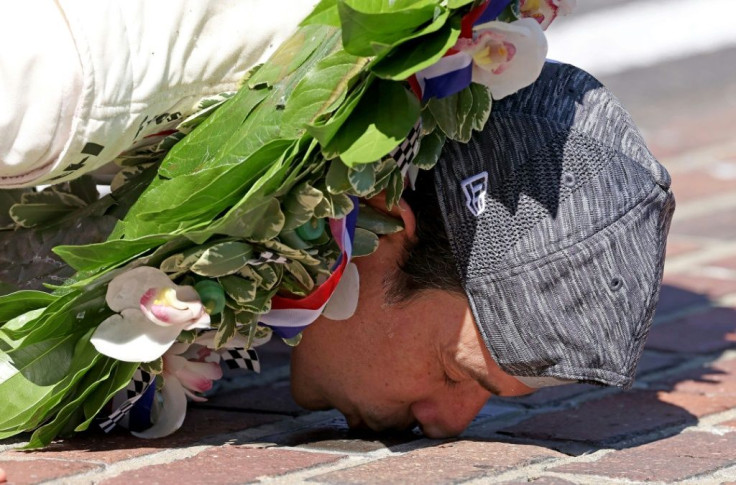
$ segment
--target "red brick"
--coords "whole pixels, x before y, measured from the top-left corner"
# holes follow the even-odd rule
[[[588,401],[575,408],[541,414],[506,428],[500,430],[499,433],[526,438],[552,440],[564,440],[593,443],[609,443],[628,437],[675,425],[690,425],[696,421],[693,415],[681,407],[670,404],[660,399],[657,392],[647,391],[630,391],[607,396],[601,399]]]
[[[680,373],[655,380],[650,383],[650,387],[654,388],[712,396],[736,396],[736,358],[712,363],[704,367],[686,370]]]
[[[390,457],[369,463],[313,477],[312,480],[322,483],[351,484],[380,483],[419,484],[423,485],[436,484],[457,483],[473,479],[493,476],[508,470],[547,460],[565,456],[555,451],[541,447],[530,445],[510,444],[477,440],[448,442],[437,446],[412,451],[403,455]]]
[[[708,473],[736,461],[736,433],[731,433],[721,436],[700,432],[688,432],[669,438],[632,448],[611,452],[595,462],[571,463],[557,467],[552,471],[601,476],[638,481],[672,482],[682,480],[692,476]]]
[[[134,437],[124,430],[117,430],[107,436],[101,433],[90,433],[76,436],[72,438],[55,442],[43,449],[30,451],[9,451],[8,454],[58,459],[81,460],[110,463],[158,452],[170,448],[185,446],[214,435],[237,431],[259,425],[277,421],[284,418],[279,416],[263,415],[190,408],[187,413],[187,417],[181,429],[172,435],[161,439],[149,440]]]
[[[700,276],[696,276],[688,274],[677,273],[675,274],[665,274],[663,284],[676,287],[700,294],[705,295],[711,299],[715,299],[729,294],[736,293],[736,278],[716,278]]]
[[[725,426],[736,429],[736,420],[731,420],[721,423],[719,423],[718,426]]]
[[[678,204],[722,194],[732,193],[736,191],[736,178],[726,177],[720,175],[714,170],[718,166],[684,172],[678,172],[672,173],[672,189],[676,196]]]
[[[661,400],[679,407],[695,416],[700,417],[736,407],[736,359],[713,363],[706,367],[688,370],[650,382],[650,388],[655,389],[661,389],[659,396]]]
[[[736,238],[736,210],[728,209],[718,212],[714,212],[698,217],[693,217],[683,220],[675,217],[671,227],[671,233],[674,235],[684,235],[713,238],[731,241]]]
[[[103,485],[128,485],[132,483],[158,484],[199,485],[203,483],[230,484],[238,484],[256,480],[260,476],[276,476],[338,461],[344,457],[340,455],[293,451],[273,448],[264,449],[241,446],[224,446],[206,450],[193,457],[165,464],[149,466],[144,468],[125,472],[113,478],[103,481]]]
[[[502,482],[498,485],[566,485],[575,485],[575,483],[557,477],[541,476],[542,477],[521,480]]]
[[[4,470],[6,474],[8,483],[14,485],[22,485],[39,483],[49,480],[62,478],[81,473],[89,472],[101,468],[99,464],[80,462],[74,462],[58,460],[34,459],[33,460],[13,461],[0,460],[0,469]]]
[[[687,316],[665,324],[654,326],[650,332],[647,344],[648,348],[673,352],[702,353],[709,353],[736,348],[736,309],[719,307]]]
[[[659,122],[646,134],[647,144],[655,156],[660,159],[675,155],[680,155],[688,151],[697,149],[721,142],[727,142],[733,140],[733,134],[730,128],[733,124],[733,109],[728,103],[718,108],[711,108],[694,117],[690,114],[682,115],[674,114],[666,119],[659,116]]]
[[[726,258],[709,263],[709,266],[715,266],[724,268],[734,270],[736,271],[736,256]]]
[[[668,240],[666,248],[666,258],[670,258],[678,256],[684,254],[690,253],[700,248],[701,247],[697,244],[689,242],[684,242]]]

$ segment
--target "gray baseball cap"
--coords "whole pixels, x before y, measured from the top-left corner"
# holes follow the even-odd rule
[[[436,167],[435,186],[452,250],[477,325],[491,354],[502,369],[533,388],[575,381],[630,387],[652,320],[660,289],[667,236],[675,204],[668,173],[651,154],[631,118],[611,92],[589,74],[573,66],[548,62],[536,83],[495,103],[488,124],[467,144],[448,142]]]

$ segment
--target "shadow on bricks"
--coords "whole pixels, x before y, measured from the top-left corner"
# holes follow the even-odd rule
[[[726,351],[736,349],[736,309],[717,306],[705,296],[677,287],[663,284],[656,323],[652,328],[637,373],[637,382],[630,391],[609,391],[592,385],[580,384],[543,389],[530,396],[502,400],[508,404],[525,407],[532,416],[509,426],[501,426],[487,434],[479,435],[470,430],[467,435],[485,440],[492,439],[532,442],[572,454],[603,448],[623,449],[676,435],[686,428],[697,424],[701,417],[736,408],[736,356]]]

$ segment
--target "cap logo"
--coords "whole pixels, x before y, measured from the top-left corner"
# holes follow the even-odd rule
[[[487,191],[488,173],[484,171],[462,181],[461,185],[466,198],[466,205],[472,214],[477,217],[486,209],[486,197]]]

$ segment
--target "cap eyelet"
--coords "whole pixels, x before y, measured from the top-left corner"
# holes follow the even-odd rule
[[[563,185],[564,185],[571,188],[575,186],[576,182],[576,178],[575,175],[569,172],[565,172],[562,176],[562,181]]]
[[[623,286],[623,280],[619,277],[614,277],[610,280],[609,284],[609,288],[613,291],[617,291],[620,290]]]

